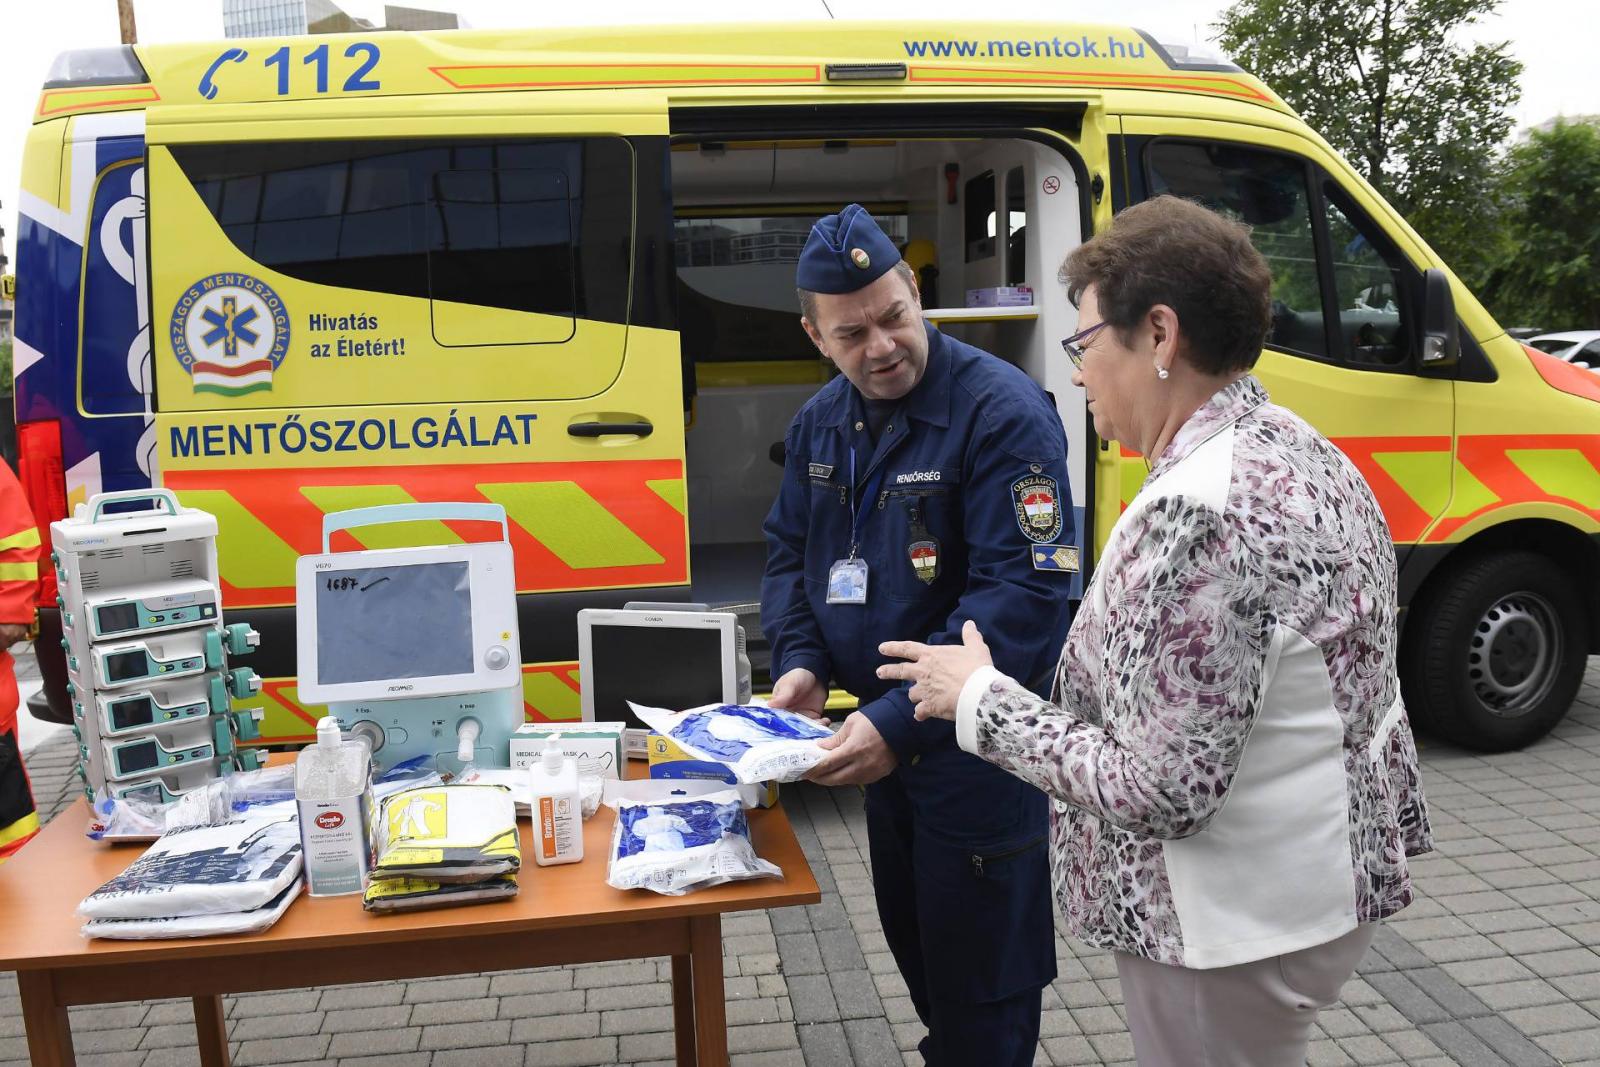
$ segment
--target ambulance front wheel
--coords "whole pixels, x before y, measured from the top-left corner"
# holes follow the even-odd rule
[[[1402,684],[1408,712],[1417,727],[1464,746],[1481,751],[1503,751],[1522,747],[1547,734],[1569,709],[1583,680],[1589,646],[1589,622],[1577,584],[1541,554],[1517,551],[1483,555],[1464,560],[1440,573],[1414,606],[1406,631],[1408,648],[1402,652]]]

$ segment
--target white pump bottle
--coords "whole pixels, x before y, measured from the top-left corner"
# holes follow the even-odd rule
[[[535,863],[544,866],[582,861],[584,849],[582,815],[577,765],[561,751],[559,735],[552,735],[547,739],[541,758],[530,767],[532,813]]]

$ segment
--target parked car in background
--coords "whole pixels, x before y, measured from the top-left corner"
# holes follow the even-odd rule
[[[1524,343],[1538,350],[1600,374],[1600,330],[1547,333],[1528,339]]]

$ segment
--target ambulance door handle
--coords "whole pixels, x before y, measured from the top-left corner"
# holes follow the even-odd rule
[[[595,438],[611,435],[625,435],[643,438],[651,435],[654,426],[647,420],[640,419],[636,421],[617,421],[613,422],[591,421],[572,423],[568,425],[567,431],[570,436],[585,438]]]

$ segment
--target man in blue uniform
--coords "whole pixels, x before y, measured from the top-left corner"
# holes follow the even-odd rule
[[[877,679],[880,641],[960,642],[964,621],[975,620],[1006,672],[1046,694],[1068,623],[1068,583],[1077,566],[1063,426],[1047,395],[1019,370],[924,323],[914,274],[869,214],[855,204],[815,224],[796,270],[804,327],[816,346],[842,372],[803,407],[788,430],[783,485],[765,525],[768,559],[762,594],[762,621],[773,652],[773,704],[821,717],[830,679],[857,697],[861,708],[846,719],[810,778],[827,785],[865,785],[873,880],[884,933],[928,1033],[920,1051],[933,1067],[1032,1064],[1038,1037],[1042,990],[1056,975],[1048,868],[1046,799],[1037,789],[958,749],[950,722],[916,722],[906,687]]]

